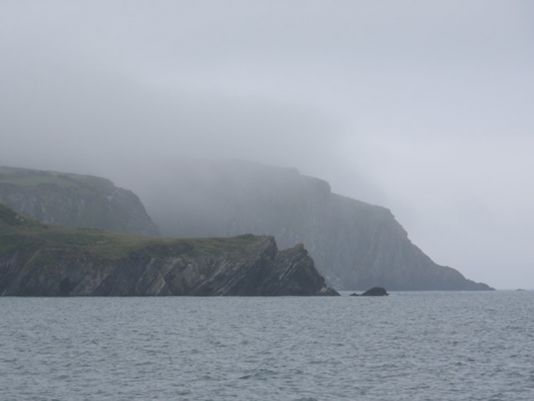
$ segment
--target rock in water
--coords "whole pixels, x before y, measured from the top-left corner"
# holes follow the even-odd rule
[[[117,234],[96,230],[70,229],[58,226],[46,226],[0,205],[0,295],[29,296],[98,296],[217,295],[266,296],[283,295],[340,295],[327,287],[324,279],[315,269],[313,261],[302,245],[279,252],[273,237],[246,235],[232,238],[180,239],[155,239]]]
[[[146,212],[144,207],[138,197],[133,192],[117,187],[109,180],[99,177],[35,170],[5,167],[0,167],[0,202],[18,212],[30,216],[39,221],[46,224],[58,224],[73,228],[79,227],[94,228],[117,232],[144,235],[156,235],[158,230]]]
[[[374,287],[370,289],[361,294],[361,296],[385,296],[389,295],[384,287]]]

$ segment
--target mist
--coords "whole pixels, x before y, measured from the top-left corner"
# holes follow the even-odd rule
[[[299,169],[302,173],[328,180],[334,192],[389,207],[416,243],[438,263],[453,266],[466,275],[499,288],[534,287],[534,113],[534,25],[534,6],[528,1],[474,1],[435,2],[283,1],[115,1],[76,3],[65,1],[5,1],[0,4],[0,140],[0,165],[57,170],[104,176],[131,190],[145,192],[151,180],[180,165],[185,158],[234,158]]]

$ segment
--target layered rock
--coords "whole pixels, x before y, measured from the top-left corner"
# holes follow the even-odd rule
[[[151,184],[150,190],[143,194],[148,210],[164,234],[179,236],[219,236],[236,235],[247,232],[274,235],[280,246],[287,247],[303,242],[315,261],[317,268],[334,287],[341,289],[364,289],[380,285],[391,290],[483,290],[490,289],[487,285],[473,282],[454,269],[436,264],[410,241],[406,232],[388,209],[338,195],[331,192],[329,184],[322,180],[302,175],[295,169],[280,168],[239,161],[189,161],[179,168],[159,176],[160,186],[155,179]]]
[[[145,235],[154,235],[158,233],[156,227],[148,215],[139,199],[133,192],[117,187],[109,180],[97,177],[73,174],[5,167],[0,167],[0,202],[23,214],[31,216],[37,220],[47,224],[57,224],[69,227],[82,227],[103,229],[118,232]]]
[[[246,235],[230,238],[188,239],[154,239],[116,234],[95,230],[76,230],[40,224],[0,205],[0,296],[102,296],[217,295],[266,296],[285,295],[333,295],[338,294],[326,286],[324,278],[315,269],[313,261],[302,245],[280,252],[273,237]]]

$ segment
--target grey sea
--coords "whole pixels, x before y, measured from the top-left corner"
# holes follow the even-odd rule
[[[497,291],[493,292],[420,292],[393,293],[390,297],[370,298],[351,297],[209,298],[172,297],[166,298],[0,298],[0,400],[243,400],[381,400],[481,400],[534,401],[534,292]]]

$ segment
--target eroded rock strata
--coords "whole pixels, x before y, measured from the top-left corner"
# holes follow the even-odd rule
[[[106,296],[211,295],[270,296],[281,295],[338,295],[334,290],[327,288],[324,278],[315,269],[313,261],[302,245],[281,252],[272,237],[247,235],[231,238],[183,239],[154,239],[116,234],[95,230],[76,230],[55,226],[43,225],[0,205],[0,296]]]

